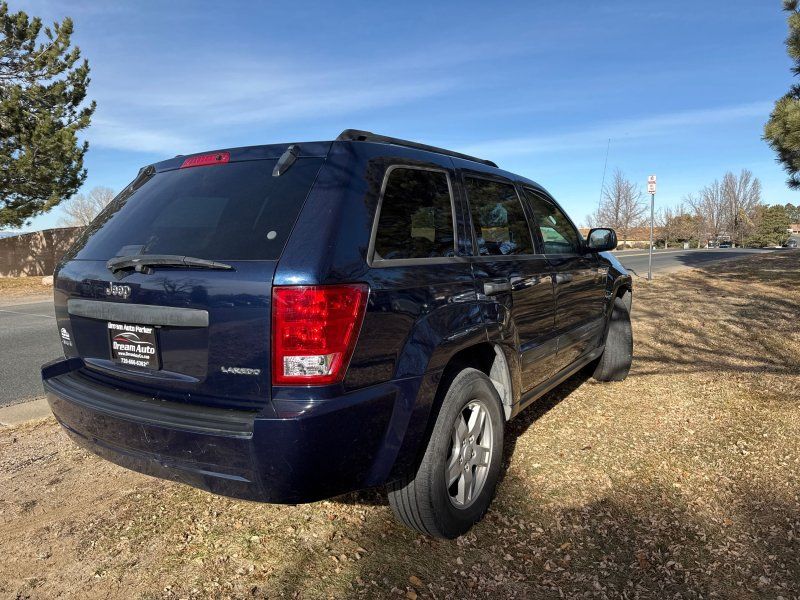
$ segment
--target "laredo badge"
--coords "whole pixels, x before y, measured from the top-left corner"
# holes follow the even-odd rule
[[[259,376],[262,370],[254,368],[230,367],[222,366],[221,371],[226,374],[242,375]]]

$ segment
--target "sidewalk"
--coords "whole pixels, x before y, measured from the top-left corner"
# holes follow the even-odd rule
[[[0,427],[16,425],[28,421],[43,418],[52,414],[46,399],[42,397],[7,406],[0,408]]]

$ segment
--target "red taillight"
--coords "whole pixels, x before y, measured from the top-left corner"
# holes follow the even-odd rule
[[[368,286],[361,284],[343,285],[299,286],[275,286],[272,292],[272,379],[274,384],[317,385],[335,383],[342,380],[354,348],[364,315],[368,293]]]
[[[181,165],[181,169],[186,168],[228,163],[230,159],[230,152],[219,152],[215,153],[195,156],[185,159]]]

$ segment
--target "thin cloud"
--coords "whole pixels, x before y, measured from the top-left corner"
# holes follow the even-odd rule
[[[235,102],[227,102],[224,110],[213,109],[205,115],[205,122],[218,125],[270,124],[287,120],[296,120],[318,115],[345,115],[367,110],[411,103],[447,93],[457,87],[457,81],[440,79],[431,81],[393,82],[378,81],[371,83],[365,81],[356,87],[349,82],[330,82],[320,85],[302,86],[262,93],[254,93]]]
[[[126,83],[112,89],[99,90],[96,97],[104,111],[102,120],[96,119],[86,136],[95,147],[146,152],[159,152],[198,147],[205,138],[215,138],[214,133],[229,133],[229,127],[256,127],[325,116],[361,114],[368,110],[405,105],[445,94],[458,87],[458,80],[424,73],[412,75],[382,68],[313,72],[303,69],[278,69],[262,65],[251,69],[236,68],[205,69],[203,73],[182,72],[179,80],[171,81],[153,77],[132,78],[136,83],[136,89],[125,87]]]
[[[460,52],[412,52],[401,60],[395,56],[338,64],[309,66],[290,58],[273,57],[268,61],[238,56],[194,55],[189,63],[182,56],[180,65],[163,64],[159,70],[140,71],[143,67],[136,63],[117,65],[106,71],[103,64],[93,74],[94,82],[104,82],[104,87],[93,89],[93,95],[103,113],[103,122],[95,120],[86,136],[94,147],[132,151],[169,153],[207,147],[205,142],[244,128],[250,132],[256,128],[325,117],[354,115],[360,118],[368,111],[407,106],[451,93],[465,86],[466,82],[453,75],[455,66],[512,55],[523,49],[513,45],[498,48],[475,44],[473,48]]]
[[[201,150],[204,146],[199,138],[180,135],[170,132],[146,128],[112,118],[102,118],[95,117],[90,130],[85,137],[93,148],[97,147],[122,150],[135,150],[140,152],[153,153],[165,156]]]
[[[510,58],[515,55],[547,51],[545,39],[532,45],[512,42],[501,45],[477,41],[468,46],[450,43],[445,47],[413,48],[399,58],[396,53],[352,59],[342,64],[332,56],[309,64],[292,55],[276,55],[267,60],[246,55],[201,51],[190,56],[166,57],[155,70],[149,65],[122,55],[114,62],[99,63],[93,69],[92,97],[97,100],[104,121],[96,119],[86,135],[93,147],[140,152],[172,153],[217,146],[223,139],[285,124],[334,117],[355,117],[352,121],[361,121],[370,111],[409,107],[469,89],[474,83],[462,68]]]
[[[734,121],[756,117],[766,117],[773,106],[771,102],[758,102],[713,109],[704,109],[674,112],[636,119],[614,121],[580,130],[556,135],[530,136],[490,140],[459,148],[464,152],[481,155],[505,156],[591,149],[605,146],[609,138],[619,141],[632,141],[646,138],[663,137],[679,134],[691,128],[728,123]]]

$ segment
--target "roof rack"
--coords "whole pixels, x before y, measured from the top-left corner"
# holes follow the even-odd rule
[[[497,168],[497,164],[492,161],[445,149],[415,142],[377,134],[367,131],[352,129],[345,129],[336,139],[336,141],[362,141],[391,144],[401,146],[437,153],[471,161]]]

